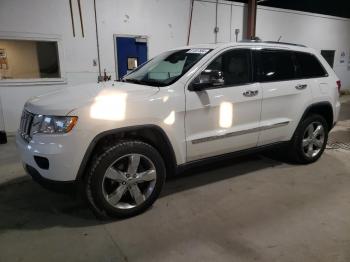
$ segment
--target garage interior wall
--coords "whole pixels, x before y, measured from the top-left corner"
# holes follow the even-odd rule
[[[0,17],[0,38],[5,39],[9,37],[43,39],[47,37],[57,38],[62,47],[59,51],[62,74],[62,79],[58,81],[35,81],[8,83],[0,81],[0,97],[3,103],[2,107],[6,131],[11,133],[17,130],[22,109],[26,100],[30,97],[65,88],[69,85],[82,84],[88,82],[96,82],[98,74],[98,67],[93,63],[97,58],[96,38],[93,0],[86,0],[82,2],[82,13],[84,25],[84,38],[82,35],[77,0],[72,0],[75,34],[73,38],[69,1],[41,0],[1,0]],[[115,79],[116,71],[114,42],[113,35],[117,34],[134,35],[146,35],[148,39],[148,53],[150,58],[167,49],[186,45],[188,30],[191,0],[127,0],[97,0],[97,21],[99,38],[101,69],[107,71]],[[278,40],[281,36],[281,41],[298,43],[313,47],[318,50],[335,50],[334,69],[342,81],[343,88],[350,89],[350,69],[348,61],[350,54],[350,19],[265,7],[258,7],[257,14],[257,36],[264,40]],[[218,27],[217,42],[224,42],[235,41],[235,29],[239,29],[238,40],[241,40],[245,33],[246,6],[240,3],[224,1],[219,1],[218,12]],[[216,0],[194,0],[190,44],[205,43],[213,43],[215,39],[215,22]],[[346,63],[340,63],[340,56],[342,52],[346,53]]]

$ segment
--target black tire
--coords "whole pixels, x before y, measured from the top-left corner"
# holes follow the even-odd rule
[[[288,156],[291,161],[296,163],[303,164],[307,164],[312,163],[318,160],[321,156],[327,144],[329,128],[326,120],[321,115],[314,114],[306,116],[304,119],[302,119],[297,128],[292,139],[288,148]],[[312,123],[318,123],[323,126],[324,132],[324,141],[322,147],[320,147],[318,152],[311,156],[306,154],[303,144],[303,140],[308,128]]]
[[[84,180],[84,192],[90,206],[99,218],[113,217],[120,218],[128,218],[140,214],[150,207],[158,197],[165,181],[166,173],[164,162],[157,150],[150,145],[139,141],[122,141],[113,146],[106,149],[103,153],[98,156],[95,156]],[[134,207],[125,209],[111,205],[105,198],[103,190],[104,177],[107,170],[116,160],[131,154],[138,154],[144,156],[151,161],[156,171],[156,178],[152,193],[144,200],[144,202]]]

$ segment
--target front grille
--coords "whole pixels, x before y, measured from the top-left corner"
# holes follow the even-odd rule
[[[23,110],[20,123],[19,133],[28,143],[31,139],[30,134],[32,123],[34,116],[35,115],[25,110]]]

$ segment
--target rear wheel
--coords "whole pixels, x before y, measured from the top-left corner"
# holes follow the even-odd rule
[[[305,164],[315,162],[322,154],[326,146],[328,137],[328,131],[329,129],[326,120],[322,116],[318,115],[310,115],[303,120],[298,127],[293,137],[289,151],[291,159],[296,162]]]
[[[163,160],[155,148],[148,144],[137,141],[126,141],[119,143],[111,148],[95,159],[86,179],[86,189],[87,197],[91,205],[99,214],[103,213],[109,216],[123,218],[136,215],[144,211],[152,205],[159,195],[165,180],[165,168]]]

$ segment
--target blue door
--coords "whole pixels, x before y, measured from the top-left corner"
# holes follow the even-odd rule
[[[118,37],[116,38],[118,73],[118,78],[120,79],[135,68],[147,61],[147,43],[143,41],[138,41],[138,39],[133,37]]]

